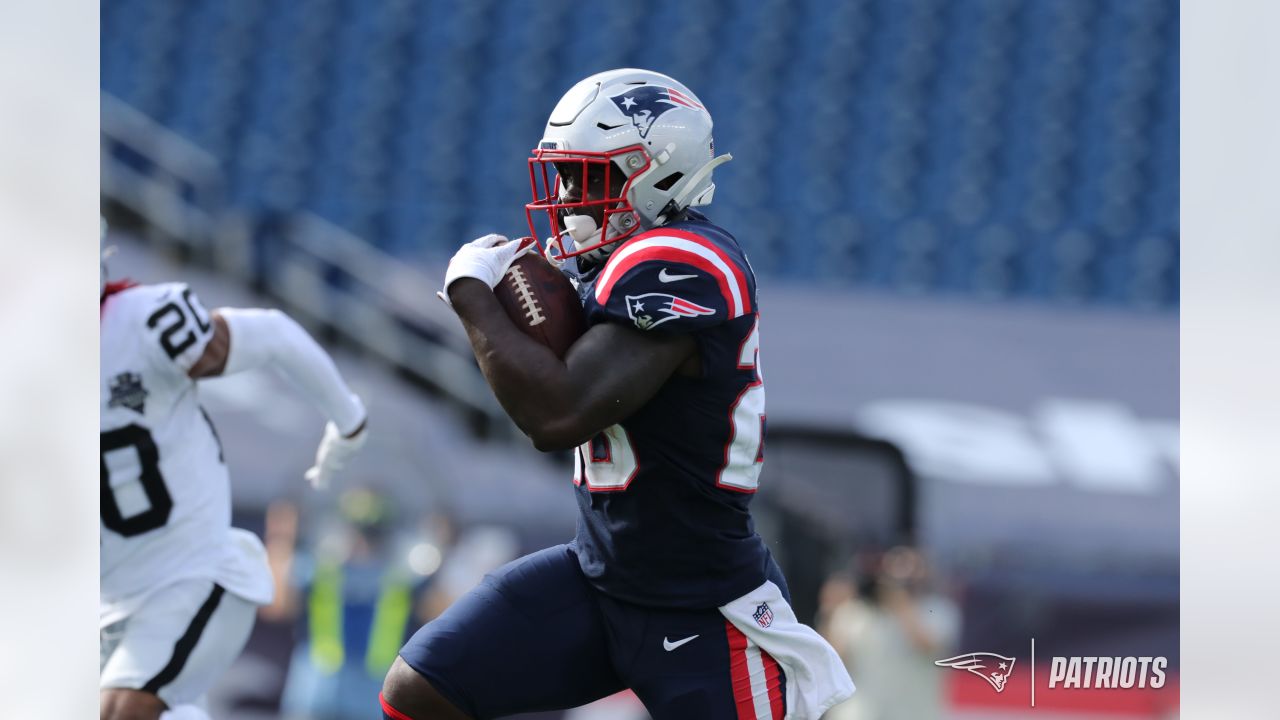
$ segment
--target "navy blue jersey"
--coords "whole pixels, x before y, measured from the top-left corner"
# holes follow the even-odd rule
[[[580,511],[575,544],[583,572],[599,590],[623,600],[657,607],[716,608],[762,584],[773,562],[747,510],[763,463],[764,389],[758,365],[758,321],[754,274],[734,237],[697,214],[688,219],[651,230],[622,243],[595,277],[580,287],[589,324],[617,322],[655,333],[690,333],[696,338],[701,364],[700,377],[673,375],[639,411],[576,449],[574,482]]]

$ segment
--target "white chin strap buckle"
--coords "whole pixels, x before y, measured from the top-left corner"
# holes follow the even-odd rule
[[[565,228],[557,237],[558,242],[548,243],[546,255],[548,260],[559,267],[566,261],[555,253],[557,246],[563,248],[564,254],[578,252],[578,246],[594,244],[599,239],[600,229],[593,217],[585,215],[565,215],[561,221]],[[610,218],[606,239],[614,239],[626,233],[635,223],[635,217],[630,213],[619,213]],[[607,254],[607,250],[596,249],[586,253],[587,257],[597,258]]]

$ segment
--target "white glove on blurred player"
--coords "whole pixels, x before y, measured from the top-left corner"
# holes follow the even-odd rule
[[[306,471],[305,476],[314,489],[320,490],[328,488],[333,477],[344,468],[348,460],[362,448],[366,441],[368,433],[367,425],[363,423],[355,435],[349,438],[345,437],[333,422],[328,421],[316,455],[315,465]]]
[[[447,294],[449,286],[455,281],[462,278],[474,278],[483,282],[492,289],[496,286],[514,260],[537,245],[533,242],[512,242],[505,236],[497,234],[489,234],[463,245],[455,254],[448,265],[445,278],[444,289],[436,294],[449,305]]]

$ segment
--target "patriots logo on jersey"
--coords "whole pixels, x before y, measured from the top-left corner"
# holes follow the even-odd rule
[[[650,85],[643,85],[611,98],[620,111],[632,120],[633,124],[638,130],[641,138],[645,138],[659,116],[676,107],[683,107],[701,111],[702,106],[689,97],[673,89]]]
[[[641,330],[649,330],[671,320],[683,317],[694,317],[714,314],[715,310],[674,295],[663,293],[646,293],[638,296],[627,295],[626,298],[628,315]]]
[[[141,378],[138,374],[126,371],[117,375],[111,380],[109,385],[110,397],[108,403],[108,407],[118,407],[122,406],[144,415],[145,407],[145,402],[148,392],[143,386]]]

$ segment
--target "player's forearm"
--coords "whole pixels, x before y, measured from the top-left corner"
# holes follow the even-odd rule
[[[327,418],[331,419],[342,434],[348,436],[355,434],[364,424],[366,414],[362,402],[349,389],[330,357],[308,333],[291,318],[278,310],[223,308],[219,312],[227,321],[230,332],[230,344],[224,374],[230,374],[255,367],[272,366],[297,385]]]
[[[500,403],[520,429],[531,438],[539,449],[556,449],[563,444],[556,429],[565,426],[575,411],[575,397],[566,365],[547,348],[522,333],[509,319],[489,288],[479,281],[464,279],[453,283],[449,290],[450,300],[466,331],[481,370]]]

